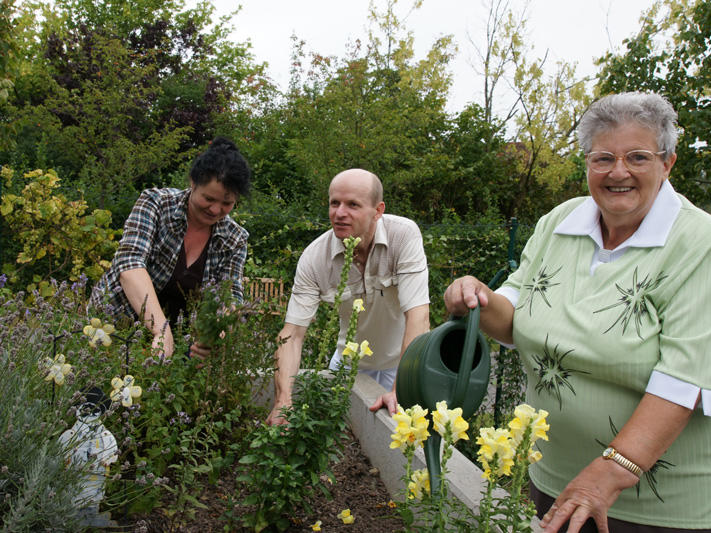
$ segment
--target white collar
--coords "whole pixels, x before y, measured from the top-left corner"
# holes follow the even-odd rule
[[[663,183],[649,211],[636,231],[625,241],[618,246],[615,251],[623,250],[629,247],[660,247],[664,245],[681,208],[681,201],[667,178]],[[600,224],[600,211],[597,205],[591,197],[587,197],[585,201],[575,208],[554,230],[554,234],[573,235],[589,235],[602,250],[603,246]]]

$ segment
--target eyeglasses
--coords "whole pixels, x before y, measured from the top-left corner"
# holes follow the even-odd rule
[[[653,152],[646,150],[632,150],[621,156],[617,156],[612,153],[604,151],[594,151],[587,154],[586,159],[589,167],[592,171],[600,173],[606,173],[612,171],[618,160],[622,160],[626,168],[632,172],[643,172],[649,170],[652,166],[656,157],[665,153],[667,151]]]

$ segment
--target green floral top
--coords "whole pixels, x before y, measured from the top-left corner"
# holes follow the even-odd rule
[[[533,406],[549,411],[550,440],[539,444],[544,459],[530,468],[531,478],[539,489],[555,497],[571,479],[603,451],[635,409],[646,391],[692,408],[701,391],[703,408],[696,409],[687,427],[651,471],[645,474],[636,488],[624,490],[608,515],[629,522],[694,529],[711,527],[711,417],[711,396],[709,301],[711,294],[711,216],[692,205],[666,182],[638,231],[615,251],[601,250],[599,211],[590,197],[568,201],[541,218],[523,253],[520,268],[510,276],[500,291],[515,303],[514,341],[521,354],[528,377],[527,401]]]

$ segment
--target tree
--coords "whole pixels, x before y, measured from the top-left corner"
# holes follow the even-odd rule
[[[517,101],[507,106],[507,110],[502,116],[498,116],[494,109],[501,83],[506,82],[506,78],[513,66],[514,56],[519,53],[522,46],[522,36],[525,30],[527,2],[517,15],[509,8],[510,2],[506,0],[490,0],[485,31],[485,45],[482,49],[470,35],[469,40],[478,57],[478,63],[471,64],[477,74],[483,77],[484,119],[491,124],[496,124],[503,129],[515,114]]]
[[[210,28],[214,9],[209,2],[201,2],[194,8],[185,10],[183,1],[159,2],[155,0],[96,2],[86,0],[58,0],[53,9],[43,6],[40,26],[34,31],[34,45],[24,47],[23,72],[7,110],[8,121],[17,128],[17,150],[0,154],[3,159],[14,161],[17,168],[54,168],[60,171],[67,185],[83,188],[89,205],[110,208],[121,222],[131,205],[139,188],[173,181],[176,173],[184,174],[186,162],[218,132],[232,135],[249,110],[257,104],[257,96],[264,86],[261,66],[254,63],[246,45],[229,42],[224,19]]]
[[[480,61],[484,87],[484,115],[493,128],[506,132],[508,144],[503,148],[509,160],[515,163],[514,173],[517,185],[503,213],[507,218],[515,215],[534,220],[562,200],[583,192],[583,183],[580,179],[578,149],[575,140],[575,133],[579,119],[591,100],[587,93],[586,80],[577,78],[574,66],[562,61],[557,63],[552,72],[547,63],[547,51],[542,57],[531,60],[526,57],[534,49],[525,42],[527,3],[518,14],[509,7],[509,2],[502,0],[491,0],[489,4],[485,49],[481,49],[474,44]],[[496,98],[504,98],[498,91],[503,82],[509,87],[508,99],[512,102],[502,117],[495,117]]]
[[[643,16],[639,33],[624,42],[626,50],[621,54],[608,54],[599,61],[601,68],[597,90],[599,95],[635,90],[656,92],[665,96],[677,111],[681,130],[677,150],[678,158],[672,173],[672,181],[676,189],[698,205],[711,211],[711,148],[708,144],[711,127],[711,102],[708,95],[711,90],[711,50],[707,44],[711,31],[711,3],[699,0],[666,0],[658,3]]]
[[[0,104],[8,100],[9,93],[13,86],[11,69],[12,70],[11,64],[17,52],[14,36],[12,14],[14,10],[14,0],[0,0]]]
[[[445,165],[443,157],[443,144],[449,123],[444,107],[451,77],[446,68],[454,50],[450,36],[440,38],[432,47],[425,58],[414,61],[412,34],[405,31],[395,14],[396,0],[389,0],[384,13],[378,13],[371,4],[371,19],[385,37],[371,30],[367,46],[355,42],[344,60],[313,54],[309,72],[297,67],[292,79],[291,90],[287,98],[288,115],[294,135],[289,138],[287,153],[302,174],[313,181],[312,189],[319,195],[317,204],[324,207],[328,181],[338,172],[349,167],[367,168],[380,176],[390,200],[389,209],[426,215],[433,209],[431,200],[418,192],[423,190],[436,191],[440,184],[440,174]],[[305,64],[303,53],[297,46],[295,63]]]
[[[518,159],[509,152],[507,143],[497,124],[492,124],[484,108],[475,104],[470,104],[454,118],[452,130],[447,139],[447,151],[451,168],[445,175],[450,177],[449,181],[441,187],[441,194],[449,195],[445,204],[455,210],[458,215],[475,223],[479,223],[482,216],[509,218],[513,212],[514,200],[518,192],[518,184],[516,166]]]

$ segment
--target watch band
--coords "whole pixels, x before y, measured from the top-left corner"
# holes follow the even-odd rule
[[[637,465],[625,457],[620,454],[614,447],[608,447],[603,451],[602,456],[605,459],[610,459],[612,460],[634,474],[640,478],[643,472],[641,468]]]

